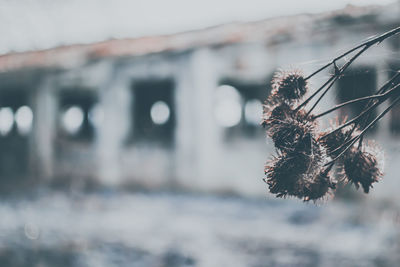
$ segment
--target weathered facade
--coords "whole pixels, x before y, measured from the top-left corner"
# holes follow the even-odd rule
[[[269,93],[269,81],[278,67],[296,67],[309,73],[328,60],[368,37],[388,30],[400,24],[400,5],[393,5],[383,8],[360,8],[350,7],[334,13],[315,15],[303,15],[242,24],[231,24],[198,31],[168,36],[149,37],[129,40],[113,40],[95,44],[61,47],[48,50],[4,55],[0,57],[0,103],[5,115],[0,117],[9,121],[10,113],[16,119],[9,130],[5,125],[0,138],[0,173],[3,180],[15,182],[26,179],[57,184],[67,182],[78,186],[90,181],[109,186],[127,186],[158,189],[176,187],[202,191],[237,192],[244,194],[265,194],[265,187],[262,181],[264,162],[273,151],[271,144],[265,141],[264,131],[258,126],[257,117],[261,110],[260,104]],[[325,98],[322,108],[378,88],[400,65],[400,42],[398,37],[386,41],[370,51],[354,64],[347,77],[336,85],[335,91]],[[385,182],[376,186],[390,190],[392,184],[400,185],[400,180],[396,181],[395,165],[400,151],[397,135],[400,131],[399,109],[395,109],[378,126],[371,136],[379,140],[389,154]],[[29,107],[33,116],[32,129],[25,132],[20,130],[16,115],[21,107]],[[312,81],[315,86],[330,74],[324,73]],[[25,117],[21,115],[21,121],[30,120],[28,111]],[[347,93],[357,85],[354,96]]]

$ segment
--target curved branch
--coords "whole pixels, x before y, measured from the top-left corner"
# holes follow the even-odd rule
[[[307,80],[333,64],[338,60],[342,58],[355,51],[364,46],[368,46],[369,47],[375,44],[379,43],[388,38],[399,33],[400,33],[400,26],[387,32],[382,34],[382,35],[375,37],[358,45],[342,54],[333,59],[333,60],[320,68],[305,78],[305,80]]]

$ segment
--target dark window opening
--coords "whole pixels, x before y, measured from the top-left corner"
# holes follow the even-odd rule
[[[29,102],[29,97],[27,91],[16,88],[13,88],[9,90],[3,90],[0,94],[0,166],[0,175],[11,179],[17,176],[22,176],[27,174],[29,159],[28,137],[31,131],[33,120],[33,114],[28,102]]]
[[[133,119],[133,124],[132,141],[136,143],[145,142],[151,142],[161,144],[168,146],[173,144],[175,125],[174,87],[174,82],[170,79],[165,80],[153,80],[135,81],[133,85],[133,103],[132,107]]]
[[[371,67],[358,67],[356,68],[350,69],[344,73],[344,75],[338,81],[338,92],[337,99],[338,103],[344,102],[376,93],[376,85],[377,81],[376,72],[375,68]],[[343,118],[347,117],[347,120],[353,118],[362,112],[367,102],[359,102],[344,107],[340,109],[340,117]],[[375,109],[374,109],[369,117],[368,123],[372,121],[376,117],[377,113]],[[375,131],[378,124],[369,130],[371,131]]]
[[[400,105],[396,104],[390,111],[390,123],[389,121],[390,132],[394,135],[399,136],[400,134]],[[393,63],[389,64],[389,70],[390,68],[388,80],[389,79],[391,79],[399,70],[400,72],[400,62],[395,62],[397,63]],[[398,90],[393,96],[392,94],[391,99],[390,98],[391,104],[399,95],[400,97],[400,93]],[[394,81],[394,84],[400,82],[400,77],[399,77]]]
[[[388,39],[389,45],[390,43],[392,47],[394,48],[392,49],[399,51],[400,49],[400,37],[399,35],[395,35],[393,36],[392,37]]]
[[[220,82],[221,86],[217,90],[217,96],[216,117],[217,121],[221,126],[225,126],[230,131],[227,131],[227,137],[242,135],[252,137],[263,133],[262,128],[260,124],[262,116],[262,105],[264,102],[270,91],[270,82],[260,83],[240,81],[232,79],[227,79]],[[226,109],[230,108],[229,112],[221,113],[219,116],[219,105],[224,102],[229,103],[231,100],[231,105],[226,105]],[[231,124],[224,124],[224,119],[231,122]],[[221,96],[220,91],[225,91]]]
[[[80,90],[65,90],[60,93],[60,119],[59,123],[61,136],[69,139],[85,141],[89,141],[93,139],[95,131],[95,124],[91,116],[94,111],[98,108],[97,104],[97,98],[94,92],[86,90]]]

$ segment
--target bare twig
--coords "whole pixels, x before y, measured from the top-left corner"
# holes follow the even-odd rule
[[[397,78],[400,77],[400,70],[398,70],[396,74],[382,86],[381,87],[377,92],[377,94],[383,93],[384,92],[392,86],[395,85],[394,83]],[[371,115],[371,113],[367,115],[363,122],[360,123],[361,126],[362,124],[364,128],[370,119]],[[362,136],[359,141],[359,147],[361,147],[363,140],[364,136]],[[367,103],[366,108],[367,108],[371,105],[373,101],[371,100]]]
[[[332,83],[324,92],[313,106],[309,112],[311,112],[326,93],[332,86],[335,81],[339,78],[352,62],[359,56],[372,46],[379,43],[388,38],[399,33],[400,33],[400,27],[398,27],[385,33],[360,44],[335,58],[330,62],[325,65],[316,71],[305,78],[307,80],[332,65],[336,66],[335,67],[335,74],[316,91],[309,97],[300,104],[296,109],[296,111],[303,107],[307,104],[321,91],[329,84]],[[355,55],[338,71],[337,70],[336,62],[339,60],[355,51],[360,50],[358,49],[363,48]]]
[[[369,48],[369,46],[365,46],[365,47],[351,58],[340,70],[335,73],[335,77],[333,81],[331,83],[324,91],[311,108],[308,112],[308,114],[310,114],[314,108],[315,108],[325,95],[332,87],[334,83],[338,80],[347,68],[363,53]]]
[[[398,88],[400,88],[400,84],[397,84],[397,85],[388,91],[383,94],[377,96],[378,101],[372,105],[362,111],[359,115],[345,123],[340,126],[334,130],[321,137],[321,139],[323,139],[336,132],[354,123],[357,123],[364,115],[368,113],[374,108],[383,102]]]
[[[367,46],[369,47],[375,44],[379,43],[388,38],[399,33],[400,33],[400,26],[396,28],[391,30],[379,36],[373,38],[360,44],[357,46],[349,50],[335,58],[330,62],[320,68],[305,78],[307,80],[309,79],[323,70],[334,64],[335,64],[335,62],[353,52],[357,50],[362,47]]]
[[[387,108],[378,116],[370,123],[368,125],[365,129],[363,129],[361,133],[348,141],[343,145],[347,147],[343,150],[342,150],[340,154],[331,161],[325,164],[325,165],[329,165],[331,163],[335,161],[343,155],[347,150],[351,148],[354,144],[358,140],[372,127],[388,112],[400,101],[400,96],[398,96],[392,103],[392,104]]]
[[[332,112],[345,106],[356,103],[361,102],[368,100],[370,100],[370,102],[365,106],[368,107],[370,106],[368,104],[373,102],[373,100],[375,100],[384,99],[396,89],[400,86],[400,83],[393,88],[385,93],[383,93],[379,94],[379,92],[385,91],[382,89],[387,89],[387,87],[382,87],[379,91],[378,89],[378,94],[364,97],[362,97],[345,102],[338,105],[328,110],[312,117],[315,119],[316,119]]]

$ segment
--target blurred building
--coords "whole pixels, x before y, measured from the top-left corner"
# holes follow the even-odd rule
[[[265,187],[262,183],[264,162],[274,150],[259,125],[263,101],[269,93],[271,76],[279,67],[298,67],[309,73],[330,59],[369,37],[400,25],[399,4],[385,7],[351,7],[331,13],[285,17],[250,23],[234,23],[181,34],[106,41],[92,44],[64,46],[46,50],[3,54],[0,58],[0,176],[4,186],[28,182],[32,184],[40,183],[85,185],[89,183],[137,188],[185,188],[191,190],[223,192],[238,192],[244,194],[265,194]],[[373,92],[381,84],[400,66],[400,39],[396,37],[386,41],[374,48],[356,62],[345,77],[338,82],[334,92],[325,98],[321,108]],[[400,130],[400,106],[380,123],[371,136],[383,142],[392,156],[388,163],[394,165],[400,146],[396,147]],[[388,177],[395,176],[395,170],[387,169],[387,186],[400,183]],[[316,85],[328,76],[327,71],[312,82]],[[359,107],[355,106],[344,112],[351,115]]]

